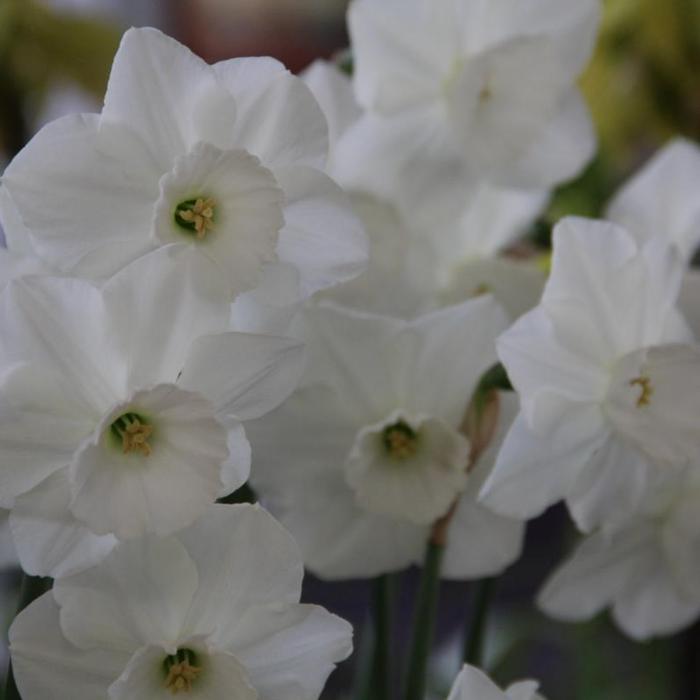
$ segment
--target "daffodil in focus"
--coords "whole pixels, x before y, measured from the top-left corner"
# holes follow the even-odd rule
[[[473,578],[499,571],[516,558],[521,546],[522,523],[497,516],[476,503],[476,495],[488,472],[487,462],[472,464],[477,443],[466,438],[463,429],[467,408],[480,377],[495,361],[494,339],[508,324],[502,311],[492,298],[484,297],[406,321],[328,306],[307,309],[302,318],[309,360],[300,388],[281,408],[247,426],[255,459],[250,477],[263,502],[289,528],[299,542],[306,565],[314,572],[326,578],[369,577],[421,562],[431,524],[455,508],[445,563],[445,576]],[[505,399],[504,419],[511,407]]]
[[[57,582],[53,589],[33,603],[16,618],[10,633],[12,661],[17,684],[24,700],[62,697],[80,700],[109,697],[114,700],[231,700],[317,700],[334,665],[349,655],[353,646],[351,625],[317,606],[299,604],[303,569],[297,548],[289,534],[258,506],[214,506],[178,535],[161,538],[150,536],[118,545],[102,564]]]
[[[641,245],[623,229],[610,223],[568,218],[555,227],[552,271],[540,305],[517,321],[498,341],[498,353],[519,395],[522,408],[502,448],[496,467],[482,493],[484,501],[503,514],[530,518],[564,497],[580,527],[587,531],[603,523],[611,525],[625,521],[668,470],[690,462],[697,450],[697,431],[689,431],[689,417],[681,414],[695,403],[693,392],[681,389],[685,381],[694,387],[698,353],[689,344],[693,336],[675,307],[684,266],[672,248],[658,238]]]
[[[2,362],[0,444],[3,465],[0,476],[3,505],[14,508],[11,523],[24,568],[33,573],[54,574],[103,554],[117,539],[128,539],[150,532],[163,535],[190,524],[213,501],[240,486],[249,475],[250,449],[240,421],[256,418],[278,405],[295,387],[302,366],[300,344],[285,338],[228,332],[229,306],[221,292],[223,283],[208,261],[184,246],[169,246],[136,260],[101,287],[79,280],[34,277],[11,282],[1,298],[0,313],[4,330],[0,348]]]
[[[51,266],[76,277],[106,277],[146,252],[173,242],[185,243],[212,262],[227,284],[229,299],[270,279],[271,268],[295,273],[297,299],[358,274],[366,257],[364,234],[339,187],[323,173],[329,141],[324,117],[306,86],[273,58],[241,58],[210,66],[177,42],[153,29],[131,29],[125,33],[113,64],[102,113],[66,116],[45,126],[8,166],[1,180],[11,202],[3,200],[2,219],[8,229],[21,224],[38,256]],[[10,247],[21,236],[10,230]]]

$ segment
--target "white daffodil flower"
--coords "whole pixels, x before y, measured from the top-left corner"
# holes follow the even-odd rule
[[[504,692],[482,671],[476,667],[465,664],[455,680],[447,700],[544,700],[541,695],[537,692],[539,685],[536,681],[526,680],[511,684]]]
[[[695,186],[700,178],[700,148],[692,142],[679,138],[672,141],[652,157],[619,191],[608,206],[606,217],[626,228],[642,242],[657,236],[663,236],[676,247],[683,259],[688,260],[700,245],[700,207]]]
[[[609,606],[616,624],[630,637],[641,640],[656,636],[674,634],[690,624],[700,615],[700,595],[697,589],[697,582],[700,571],[700,486],[699,471],[696,466],[680,479],[672,480],[652,495],[642,512],[620,531],[613,533],[598,532],[583,539],[569,558],[556,570],[545,584],[538,597],[538,606],[554,618],[571,622],[588,620]]]
[[[91,569],[57,581],[53,589],[34,602],[17,617],[9,634],[15,679],[24,700],[42,700],[53,697],[89,700],[108,697],[114,700],[168,700],[174,696],[195,700],[317,700],[334,665],[348,656],[352,648],[352,630],[349,624],[318,606],[299,604],[303,569],[298,550],[290,535],[260,507],[214,505],[192,525],[175,536],[160,538],[150,536],[120,544],[103,562]]]
[[[254,462],[251,479],[262,500],[293,533],[311,570],[326,578],[369,577],[421,562],[430,526],[457,502],[445,563],[445,575],[462,579],[498,572],[517,557],[521,547],[522,523],[494,515],[474,500],[486,475],[480,462],[472,473],[467,472],[472,447],[460,430],[469,401],[482,373],[495,362],[494,338],[507,324],[504,314],[491,297],[483,297],[406,322],[329,306],[308,309],[303,316],[303,336],[308,345],[309,363],[300,389],[278,410],[246,426],[253,446]]]
[[[342,190],[322,172],[327,155],[327,127],[322,113],[306,86],[272,58],[242,58],[208,65],[183,46],[153,29],[131,29],[125,33],[113,64],[102,113],[74,115],[56,120],[43,128],[8,166],[2,180],[13,204],[2,206],[3,220],[10,228],[16,212],[38,255],[55,268],[75,276],[96,278],[108,276],[144,253],[172,242],[184,242],[214,262],[229,285],[228,298],[257,286],[267,265],[292,266],[299,276],[300,297],[359,274],[366,259],[366,240]]]
[[[579,527],[587,531],[606,521],[610,524],[626,519],[669,463],[688,463],[698,447],[687,431],[689,417],[682,417],[673,402],[685,407],[682,383],[691,381],[696,359],[692,347],[653,347],[689,341],[691,333],[675,308],[683,267],[673,250],[657,239],[640,246],[627,232],[613,224],[570,218],[555,227],[553,269],[539,306],[516,322],[498,341],[498,353],[521,399],[521,411],[511,429],[483,493],[484,501],[498,512],[515,517],[532,517],[561,498],[566,498]]]
[[[409,318],[446,304],[455,304],[486,291],[492,292],[514,318],[537,304],[546,278],[544,270],[531,260],[498,257],[521,236],[547,204],[547,192],[500,188],[482,183],[465,192],[457,211],[442,211],[438,217],[432,213],[427,221],[420,211],[409,219],[389,200],[363,183],[355,183],[356,191],[350,193],[354,208],[364,225],[371,242],[368,269],[355,279],[329,290],[328,297],[345,305],[378,313]],[[318,60],[302,76],[316,97],[328,120],[330,137],[329,173],[342,181],[342,164],[337,162],[338,146],[346,135],[363,111],[355,99],[350,79],[331,63]]]
[[[429,192],[445,203],[463,200],[468,182],[482,179],[498,185],[533,188],[548,187],[576,175],[594,153],[595,141],[589,115],[575,84],[592,51],[600,6],[596,0],[539,0],[520,5],[503,0],[486,3],[469,0],[433,3],[422,0],[353,0],[348,16],[354,62],[354,87],[359,102],[367,111],[349,134],[336,158],[342,164],[345,178],[390,189],[396,184],[403,192],[402,201],[410,211],[413,197],[419,197],[422,208]]]
[[[125,539],[151,532],[166,534],[190,524],[211,502],[241,485],[248,477],[250,453],[241,421],[257,418],[278,405],[295,388],[302,365],[301,346],[291,339],[226,332],[230,306],[221,295],[223,282],[206,260],[186,246],[174,245],[137,259],[100,288],[87,281],[58,278],[26,278],[9,284],[0,301],[3,335],[0,341],[1,378],[0,487],[4,506],[17,505],[17,521],[11,516],[19,553],[28,572],[45,574],[66,565],[65,555],[104,549],[103,537]]]

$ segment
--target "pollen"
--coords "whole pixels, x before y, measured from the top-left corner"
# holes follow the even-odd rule
[[[418,435],[408,424],[403,421],[398,421],[397,423],[385,429],[382,436],[384,445],[391,458],[401,461],[412,457],[416,454],[418,447]]]
[[[193,200],[188,200],[179,204],[176,209],[176,220],[179,219],[178,223],[183,223],[193,230],[197,239],[202,240],[206,237],[207,233],[214,228],[214,221],[216,208],[216,204],[213,198],[202,198],[204,197]]]
[[[144,456],[150,456],[152,449],[149,440],[153,433],[153,426],[145,422],[138,415],[126,413],[112,423],[112,431],[120,438],[123,453],[128,454],[134,452],[140,453]]]
[[[190,692],[195,682],[202,672],[202,668],[196,665],[196,657],[195,653],[188,649],[179,649],[175,655],[168,656],[164,661],[164,667],[166,674],[164,685],[174,696],[181,692]]]
[[[639,408],[650,405],[650,403],[653,392],[653,386],[651,385],[651,381],[649,377],[640,376],[629,381],[629,385],[633,387],[637,385],[640,389],[639,397],[637,398],[636,405]]]

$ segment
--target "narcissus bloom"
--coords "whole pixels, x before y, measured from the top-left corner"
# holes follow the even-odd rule
[[[56,582],[54,589],[35,601],[17,617],[10,631],[12,661],[17,684],[24,700],[42,700],[51,697],[91,700],[108,697],[114,700],[170,700],[175,696],[193,700],[316,700],[335,664],[351,654],[352,627],[318,606],[299,604],[303,568],[296,546],[289,534],[258,506],[213,506],[187,530],[161,539],[150,536],[119,545],[103,562],[91,569]]]
[[[523,528],[520,522],[498,517],[474,501],[489,468],[485,465],[468,474],[472,446],[461,431],[467,407],[481,374],[495,362],[494,338],[508,324],[503,313],[490,296],[428,314],[410,322],[327,306],[308,309],[303,317],[309,360],[302,386],[280,409],[247,426],[253,447],[254,461],[251,478],[264,503],[294,533],[309,568],[325,578],[368,577],[421,562],[430,525],[458,503],[453,522],[455,547],[447,552],[445,570],[448,576],[471,578],[499,571],[518,556]]]
[[[631,637],[639,640],[678,632],[700,616],[700,596],[697,585],[700,568],[700,474],[695,466],[687,474],[671,479],[649,497],[642,511],[621,530],[612,534],[600,532],[588,536],[578,545],[573,553],[553,574],[539,593],[538,604],[548,614],[558,619],[572,622],[587,620],[609,607],[618,626]]]
[[[7,168],[2,180],[12,205],[2,205],[4,223],[17,214],[39,256],[57,269],[80,277],[104,277],[150,250],[174,242],[183,242],[214,263],[228,284],[229,297],[258,286],[268,266],[290,266],[298,276],[298,295],[302,297],[358,274],[366,257],[364,235],[340,188],[322,172],[327,154],[327,129],[324,117],[306,86],[272,58],[233,59],[209,66],[186,48],[152,28],[126,31],[112,68],[102,114],[71,115],[45,126]]]
[[[368,113],[354,126],[342,153],[335,153],[349,177],[356,176],[358,183],[370,177],[377,186],[396,182],[404,191],[404,204],[428,188],[447,201],[464,197],[464,184],[471,180],[484,180],[502,185],[533,188],[550,186],[576,174],[594,152],[594,139],[590,118],[574,83],[592,51],[600,5],[594,0],[540,0],[519,5],[503,0],[486,3],[467,0],[433,3],[422,0],[353,0],[348,15],[354,61],[354,84],[357,98]],[[363,169],[363,162],[373,163],[371,169]]]
[[[482,671],[474,666],[464,665],[456,679],[447,700],[543,700],[542,696],[537,692],[539,685],[536,681],[526,680],[513,683],[504,691],[500,690],[492,680]]]
[[[531,517],[561,498],[566,498],[580,527],[589,530],[604,521],[620,522],[629,516],[664,469],[653,464],[687,463],[697,453],[697,431],[688,432],[689,416],[684,417],[673,401],[683,400],[682,381],[694,383],[696,352],[689,346],[673,346],[690,340],[690,331],[674,308],[684,267],[669,245],[657,239],[639,245],[626,231],[612,224],[569,218],[555,227],[552,271],[540,305],[523,317],[498,340],[498,353],[521,399],[521,412],[510,431],[482,496],[496,511],[516,517]]]
[[[100,288],[87,281],[58,278],[28,278],[11,282],[0,300],[0,316],[4,332],[0,341],[2,417],[0,424],[0,482],[3,504],[17,508],[11,519],[23,565],[29,572],[46,574],[67,565],[69,549],[79,556],[98,546],[94,538],[131,538],[150,532],[165,534],[190,524],[211,502],[241,485],[248,476],[250,454],[241,421],[257,418],[280,403],[296,386],[302,361],[301,346],[290,339],[226,332],[230,307],[221,294],[223,282],[210,263],[186,246],[167,246],[130,264]]]
[[[539,300],[546,277],[544,270],[531,260],[500,257],[503,252],[520,238],[545,206],[548,198],[546,191],[509,189],[482,183],[471,186],[454,210],[427,206],[425,201],[408,218],[389,191],[371,187],[371,177],[346,184],[342,179],[344,151],[343,141],[363,112],[356,102],[350,79],[331,63],[316,60],[303,76],[329,120],[330,146],[329,172],[348,187],[355,210],[364,224],[370,240],[369,267],[358,277],[328,291],[330,298],[352,307],[379,313],[409,318],[446,304],[455,304],[486,291],[491,292],[514,317],[534,306]],[[367,154],[370,160],[365,164],[369,172],[375,169],[374,158]]]

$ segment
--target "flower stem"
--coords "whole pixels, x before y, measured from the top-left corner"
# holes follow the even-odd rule
[[[372,582],[372,608],[373,642],[370,672],[368,676],[369,687],[363,696],[369,700],[391,700],[393,684],[392,663],[392,634],[394,615],[394,604],[397,580],[396,576],[388,574],[379,577]]]
[[[51,588],[51,579],[31,576],[23,574],[20,587],[19,599],[16,614],[18,614],[32,602]],[[8,663],[4,700],[22,700],[15,682],[11,661]]]
[[[424,700],[425,694],[428,660],[433,640],[436,614],[438,605],[441,563],[445,547],[445,541],[432,535],[428,542],[423,570],[421,577],[414,616],[414,623],[406,677],[405,700]]]
[[[483,666],[483,658],[488,612],[495,588],[496,578],[486,578],[474,583],[472,619],[467,632],[464,649],[464,662],[479,667]]]

